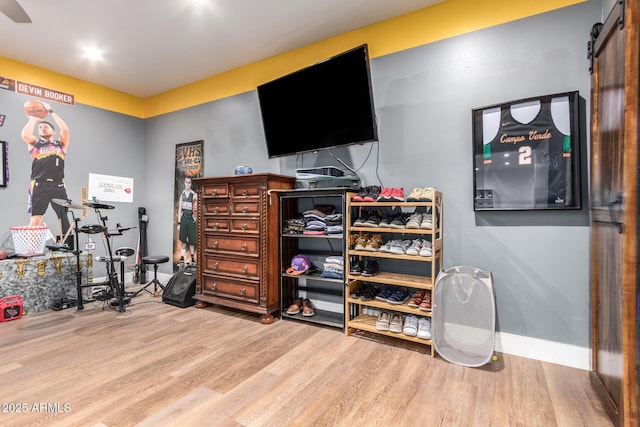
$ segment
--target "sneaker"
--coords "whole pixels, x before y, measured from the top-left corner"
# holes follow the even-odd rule
[[[361,227],[366,226],[365,222],[367,218],[366,213],[363,212],[354,222],[353,225],[355,227]]]
[[[422,244],[422,246],[420,250],[419,255],[424,257],[428,257],[432,256],[432,245],[430,241],[423,239]]]
[[[423,245],[423,240],[421,239],[414,239],[412,242],[410,247],[406,249],[406,254],[409,255],[419,255],[421,249]]]
[[[399,254],[406,254],[406,250],[411,246],[412,242],[411,240],[399,240],[397,244],[390,246],[390,253]]]
[[[364,248],[365,251],[368,251],[377,252],[383,243],[383,242],[382,238],[380,234],[373,234],[369,239],[366,244]]]
[[[433,227],[432,214],[424,214],[420,224],[420,229],[433,229]]]
[[[379,227],[380,219],[381,221],[381,216],[379,213],[375,212],[370,212],[367,217],[367,218],[364,222],[364,226],[369,227]]]
[[[421,194],[418,198],[418,201],[425,202],[427,202],[434,201],[435,197],[435,191],[437,191],[438,190],[434,187],[424,187]]]
[[[376,300],[382,301],[386,301],[389,296],[395,291],[395,287],[390,286],[381,290],[375,297]]]
[[[405,229],[406,227],[407,217],[403,214],[397,214],[392,220],[389,225],[390,228],[399,229]]]
[[[392,189],[387,187],[384,187],[375,201],[382,202],[390,201],[391,193],[392,193]]]
[[[349,295],[350,297],[355,299],[359,299],[360,297],[365,291],[368,287],[369,286],[365,283],[363,284],[362,284],[357,288],[352,290],[350,294]]]
[[[360,188],[357,195],[354,196],[350,199],[354,202],[362,202],[364,201],[364,197],[368,194],[369,190],[369,187],[360,187]]]
[[[390,225],[390,224],[393,220],[395,218],[396,214],[391,214],[393,215],[387,215],[382,218],[379,224],[379,227],[382,228],[391,228]]]
[[[363,268],[363,261],[359,260],[356,260],[351,263],[350,268],[350,274],[353,275],[361,275]]]
[[[396,290],[388,297],[386,301],[391,304],[398,305],[402,304],[407,300],[409,296],[408,291],[406,288],[402,287],[398,288],[396,288]]]
[[[377,275],[379,272],[379,266],[377,262],[378,261],[372,260],[366,262],[363,270],[361,274],[362,276],[366,276],[367,277]]]
[[[404,326],[402,331],[405,335],[410,336],[417,336],[418,330],[418,320],[417,316],[413,315],[407,315],[404,321]]]
[[[417,337],[421,339],[431,339],[431,319],[427,317],[421,317],[418,319],[417,332]]]
[[[416,187],[410,192],[409,196],[405,199],[409,202],[415,202],[419,201],[419,197],[422,195],[423,189],[424,188]]]
[[[381,187],[379,186],[371,186],[366,188],[370,189],[369,190],[365,196],[363,197],[363,201],[366,202],[375,202],[380,195],[381,191]]]
[[[406,222],[406,228],[409,229],[419,229],[422,222],[423,217],[423,213],[412,213],[408,218]]]
[[[391,314],[391,315],[389,323],[389,332],[397,333],[401,333],[403,329],[403,318],[401,314],[395,312]]]
[[[358,236],[355,243],[354,249],[357,250],[365,250],[365,248],[370,236],[366,233],[358,235]]]
[[[395,239],[391,239],[380,246],[379,252],[390,253],[391,253],[391,249],[390,251],[391,246],[395,245],[400,243],[400,240]]]
[[[424,297],[425,297],[426,291],[424,290],[417,290],[412,296],[408,304],[408,306],[414,308],[418,308],[423,301]]]
[[[419,307],[419,310],[428,312],[432,311],[432,304],[431,295],[430,293],[426,293],[422,302]]]
[[[391,188],[391,193],[389,197],[389,201],[396,201],[401,202],[405,201],[405,197],[403,188]]]
[[[369,301],[374,300],[377,295],[379,294],[380,290],[381,289],[377,286],[367,286],[365,290],[363,291],[359,297],[361,301]]]
[[[383,331],[387,331],[389,330],[390,320],[390,316],[389,312],[385,311],[382,311],[378,316],[378,318],[376,322],[376,329],[379,330]]]

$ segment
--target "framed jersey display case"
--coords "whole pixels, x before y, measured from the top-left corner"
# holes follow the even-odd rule
[[[580,185],[580,158],[579,95],[577,91],[548,95],[472,109],[473,124],[474,210],[549,210],[581,208]]]

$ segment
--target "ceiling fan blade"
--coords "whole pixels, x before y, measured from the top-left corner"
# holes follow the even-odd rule
[[[0,11],[12,20],[17,23],[31,23],[32,21],[24,10],[18,2],[17,0],[0,0]]]

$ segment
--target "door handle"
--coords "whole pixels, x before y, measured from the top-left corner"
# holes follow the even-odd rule
[[[617,220],[615,211],[614,206],[617,205],[622,205],[623,201],[623,193],[619,191],[616,195],[616,199],[608,203],[608,206],[610,218],[610,222],[618,228],[618,232],[622,234],[623,228],[623,223]]]

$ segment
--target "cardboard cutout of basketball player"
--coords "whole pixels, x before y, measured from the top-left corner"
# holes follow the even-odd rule
[[[70,141],[70,133],[67,124],[51,107],[48,103],[31,99],[25,103],[24,109],[28,119],[21,133],[22,139],[27,145],[32,162],[28,204],[28,212],[32,214],[29,225],[37,226],[42,224],[44,215],[50,204],[59,219],[61,228],[61,236],[70,228],[70,224],[65,207],[52,203],[52,199],[57,198],[67,200],[67,193],[64,178],[65,159]],[[49,116],[51,120],[44,120]]]

